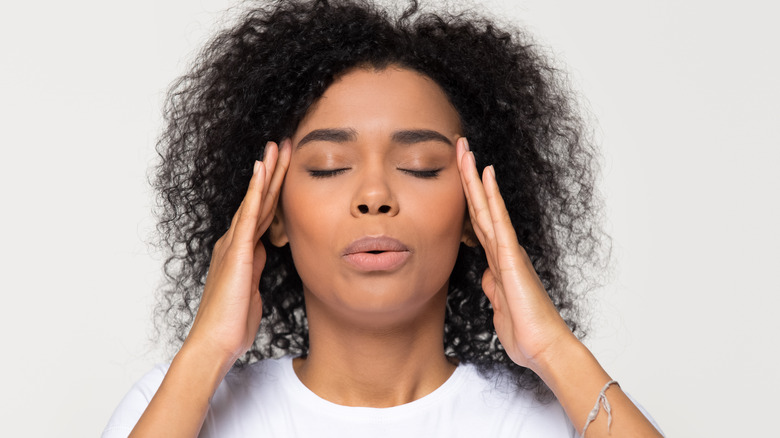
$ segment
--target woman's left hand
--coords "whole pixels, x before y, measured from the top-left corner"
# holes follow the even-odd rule
[[[458,164],[473,229],[486,254],[489,267],[483,274],[482,287],[494,310],[494,324],[498,338],[512,360],[519,365],[527,367],[539,372],[537,368],[545,355],[553,351],[555,346],[579,342],[573,335],[548,296],[524,249],[520,246],[503,199],[500,194],[493,167],[486,167],[480,180],[473,153],[468,150],[468,144],[465,138],[459,138],[456,148]]]
[[[473,229],[485,251],[489,267],[482,276],[482,287],[493,307],[495,328],[499,340],[511,359],[517,364],[531,369],[542,378],[554,393],[577,430],[583,430],[600,389],[612,379],[589,351],[571,332],[547,294],[524,249],[520,246],[503,199],[500,194],[493,167],[487,166],[480,181],[473,154],[468,149],[466,138],[460,138],[457,144],[457,159]],[[588,437],[613,436],[629,436],[656,437],[661,435],[616,384],[607,392],[615,417],[611,430],[606,415],[598,415],[588,430]]]

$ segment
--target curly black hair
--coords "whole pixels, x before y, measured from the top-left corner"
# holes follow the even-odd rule
[[[290,137],[307,111],[337,77],[353,67],[385,68],[392,65],[417,71],[433,79],[443,89],[458,112],[479,168],[493,163],[516,233],[549,295],[574,333],[583,337],[579,293],[595,284],[584,268],[604,261],[599,202],[594,189],[596,154],[564,78],[527,34],[470,11],[453,14],[423,12],[414,0],[404,10],[395,13],[365,0],[292,0],[259,5],[243,13],[236,24],[218,34],[198,55],[190,71],[173,83],[165,108],[166,126],[156,147],[160,157],[152,183],[158,194],[158,244],[167,250],[157,323],[158,329],[170,330],[172,346],[183,342],[194,318],[205,281],[214,244],[227,229],[245,193],[255,159],[261,159],[266,142]],[[544,383],[528,369],[514,365],[496,338],[491,305],[482,291],[480,280],[487,265],[483,249],[461,246],[450,280],[444,333],[445,353],[484,371],[507,368],[518,386],[546,393]],[[263,236],[268,258],[259,286],[263,301],[263,319],[253,347],[236,364],[240,366],[262,358],[308,354],[308,333],[302,288],[288,245],[277,249]]]

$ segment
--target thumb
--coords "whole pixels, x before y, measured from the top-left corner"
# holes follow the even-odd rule
[[[266,260],[267,256],[266,251],[262,242],[259,238],[254,249],[253,259],[252,278],[252,286],[254,290],[258,287],[260,278],[265,265]]]
[[[483,290],[491,303],[493,304],[495,295],[496,287],[496,280],[490,268],[487,268],[483,274],[482,279],[482,286]]]

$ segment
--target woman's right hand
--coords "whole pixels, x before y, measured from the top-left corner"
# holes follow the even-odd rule
[[[198,435],[207,413],[211,397],[233,363],[252,346],[262,317],[262,303],[258,288],[260,276],[266,262],[266,253],[260,239],[273,219],[283,179],[289,165],[291,151],[290,140],[285,140],[279,149],[275,143],[267,143],[263,162],[256,162],[246,195],[234,216],[228,230],[215,244],[203,294],[195,320],[183,347],[174,358],[160,386],[131,433],[131,437],[161,436],[170,437],[194,437]]]
[[[194,323],[185,342],[185,346],[197,346],[199,350],[230,365],[250,348],[254,341],[262,316],[262,303],[258,288],[260,277],[266,261],[266,251],[260,239],[273,219],[282,183],[290,161],[291,149],[290,140],[286,139],[279,148],[273,141],[266,145],[263,161],[255,161],[254,172],[245,196],[234,216],[228,231],[215,243],[203,293]]]

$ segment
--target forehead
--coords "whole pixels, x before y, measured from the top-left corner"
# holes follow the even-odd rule
[[[353,69],[340,76],[310,108],[298,127],[293,139],[294,144],[304,135],[313,129],[349,127],[355,129],[359,134],[365,130],[380,129],[415,128],[437,129],[445,132],[447,136],[454,135],[460,132],[460,120],[457,112],[440,86],[428,77],[417,72],[395,66],[391,66],[380,70],[363,68]]]

